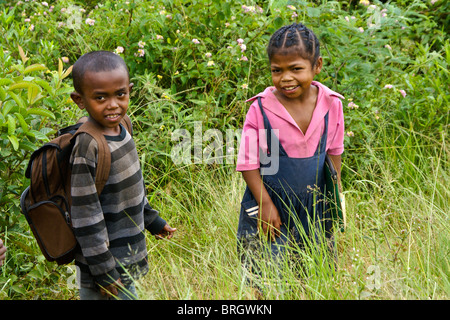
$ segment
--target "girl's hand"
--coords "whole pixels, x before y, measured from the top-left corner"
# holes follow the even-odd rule
[[[2,239],[0,239],[0,266],[4,265],[3,264],[4,259],[5,261],[6,256],[6,252],[7,250],[3,243]]]
[[[282,224],[279,213],[277,209],[271,200],[263,202],[260,207],[258,215],[260,222],[258,225],[260,231],[262,227],[263,234],[270,238],[273,241],[275,241],[275,238],[280,236],[280,229]]]
[[[259,220],[258,229],[263,231],[263,233],[269,237],[273,241],[280,235],[280,231],[281,221],[279,213],[268,193],[261,179],[259,168],[254,170],[244,171],[242,172],[244,180],[245,180],[257,203],[260,204],[258,215]]]

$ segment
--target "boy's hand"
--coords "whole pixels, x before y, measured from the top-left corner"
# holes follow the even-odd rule
[[[118,288],[123,287],[123,285],[120,279],[120,278],[113,283],[105,287],[100,287],[100,292],[103,296],[116,297],[118,296]]]
[[[176,228],[172,228],[167,223],[158,235],[157,233],[155,236],[158,239],[162,239],[166,237],[168,239],[172,238],[174,233],[176,230]]]

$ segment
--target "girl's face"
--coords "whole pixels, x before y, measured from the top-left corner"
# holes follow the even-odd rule
[[[311,84],[315,75],[321,72],[322,64],[322,59],[320,56],[313,67],[310,60],[302,58],[298,53],[290,52],[285,53],[284,52],[273,54],[270,61],[272,80],[277,92],[275,93],[278,98],[290,100],[293,99],[298,99],[302,100],[308,97]]]

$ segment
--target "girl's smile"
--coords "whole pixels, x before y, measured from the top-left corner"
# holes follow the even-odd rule
[[[298,99],[303,100],[309,96],[311,83],[313,80],[315,75],[320,72],[322,65],[322,58],[318,59],[314,67],[311,64],[310,60],[302,58],[301,56],[294,52],[290,52],[286,53],[277,53],[273,55],[270,61],[271,65],[272,80],[276,90],[275,95],[281,100],[285,100]]]

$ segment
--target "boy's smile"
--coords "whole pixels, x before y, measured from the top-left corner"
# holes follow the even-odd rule
[[[129,77],[127,71],[121,67],[116,69],[108,71],[92,72],[89,71],[84,74],[82,85],[82,93],[74,92],[71,96],[75,103],[82,109],[86,109],[90,117],[89,118],[101,126],[105,135],[116,135],[120,134],[120,122],[127,112],[129,101],[129,95],[133,84],[129,84]]]

